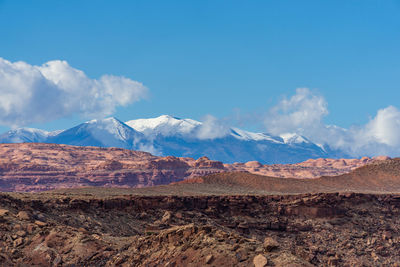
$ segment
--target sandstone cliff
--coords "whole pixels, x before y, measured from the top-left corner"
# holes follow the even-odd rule
[[[329,175],[336,175],[346,173],[356,168],[385,158],[373,159],[369,158],[355,159],[327,159],[309,160],[300,164],[277,165],[263,165],[257,162],[226,164],[203,157],[196,160],[191,158],[181,158],[169,156],[165,157],[157,157],[145,152],[114,148],[85,147],[51,144],[32,143],[24,143],[20,144],[0,144],[0,191],[39,191],[60,188],[69,188],[87,186],[118,187],[143,187],[166,184],[204,175],[223,172],[246,172],[277,177],[312,178]]]

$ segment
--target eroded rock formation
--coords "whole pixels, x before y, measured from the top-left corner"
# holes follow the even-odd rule
[[[53,144],[31,143],[23,143],[21,144],[0,144],[0,191],[39,191],[60,188],[66,188],[88,186],[119,187],[142,187],[166,184],[213,173],[237,171],[277,177],[312,178],[329,175],[336,175],[348,172],[356,168],[385,158],[373,159],[369,158],[355,159],[327,159],[309,160],[300,164],[277,165],[263,165],[257,162],[226,164],[203,157],[196,160],[191,158],[181,158],[169,156],[165,157],[157,157],[145,152],[114,148],[83,147]]]
[[[5,266],[196,266],[393,266],[400,261],[400,196],[345,193],[265,196],[128,196],[109,196],[101,197],[89,194],[71,195],[66,191],[59,194],[55,193],[0,195],[0,265]]]

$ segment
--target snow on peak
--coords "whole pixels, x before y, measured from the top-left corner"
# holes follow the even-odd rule
[[[187,136],[194,133],[203,123],[195,120],[189,119],[182,119],[168,115],[162,115],[155,118],[130,120],[126,122],[127,125],[149,137],[154,137],[159,135],[164,136]],[[257,141],[270,141],[276,143],[283,143],[279,137],[274,137],[270,135],[263,133],[256,133],[243,130],[236,128],[231,128],[230,135],[236,139],[250,141],[250,140]],[[300,138],[298,141],[300,142]]]
[[[128,121],[125,123],[137,131],[142,133],[148,136],[155,136],[160,135],[165,136],[182,135],[186,135],[192,132],[197,126],[201,125],[201,123],[197,121],[189,119],[182,119],[174,117],[167,115],[163,115],[155,118],[143,119],[139,119]]]
[[[23,127],[25,128],[19,128],[12,130],[8,131],[11,133],[12,132],[18,134],[36,134],[46,136],[50,133],[49,132],[44,130],[33,128]]]
[[[48,136],[55,136],[65,131],[66,130],[54,130],[56,131],[48,132]]]
[[[99,119],[95,119],[84,123],[89,131],[95,136],[98,136],[101,140],[104,136],[104,132],[111,135],[116,138],[120,140],[127,140],[132,137],[131,136],[133,131],[134,133],[134,129],[133,129],[124,123],[120,121],[114,117],[109,117],[111,118]]]
[[[3,143],[14,143],[33,142],[43,142],[47,137],[50,133],[47,131],[42,130],[33,128],[20,128],[12,130],[11,130],[5,133],[0,136],[0,142]]]
[[[281,141],[276,139],[269,135],[262,133],[257,133],[246,131],[236,128],[232,128],[232,130],[231,135],[236,138],[239,139],[249,141],[251,140],[256,141],[271,141],[275,143],[282,143]]]
[[[123,123],[116,118],[114,117],[108,117],[110,118],[99,119],[95,119],[85,122],[87,124],[103,124],[116,125],[121,124]]]
[[[310,141],[304,137],[295,133],[284,133],[286,134],[281,134],[280,136],[283,140],[285,144],[295,144],[306,143],[310,143]]]

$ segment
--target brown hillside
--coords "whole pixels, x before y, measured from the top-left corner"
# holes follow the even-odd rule
[[[264,176],[242,172],[212,174],[204,177],[191,179],[175,184],[179,187],[186,187],[190,190],[197,185],[198,189],[202,192],[202,187],[219,188],[228,193],[231,191],[238,193],[247,191],[259,194],[290,193],[339,192],[345,191],[362,192],[373,192],[377,193],[400,192],[400,159],[393,159],[385,161],[378,162],[361,167],[347,174],[343,174],[338,176],[327,176],[315,179],[302,179],[286,178],[286,179]]]

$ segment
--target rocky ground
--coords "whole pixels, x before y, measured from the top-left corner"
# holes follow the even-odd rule
[[[7,266],[201,266],[399,266],[400,258],[400,195],[390,194],[379,195],[347,193],[330,193],[266,196],[148,196],[126,195],[115,196],[116,191],[110,193],[106,189],[95,193],[70,194],[63,192],[31,195],[10,193],[0,195],[0,265]]]
[[[145,152],[114,148],[82,147],[52,144],[29,143],[21,144],[0,144],[0,191],[40,191],[61,188],[69,188],[85,186],[120,187],[142,187],[166,184],[204,175],[223,172],[245,172],[276,177],[309,178],[314,178],[328,175],[332,176],[350,172],[358,167],[387,159],[387,157],[354,159],[325,159],[309,160],[303,163],[282,165],[263,165],[258,162],[254,162],[227,164],[210,160],[204,157],[196,160],[191,158],[163,157],[157,157]]]

